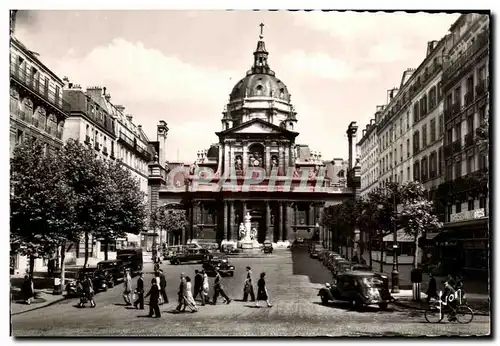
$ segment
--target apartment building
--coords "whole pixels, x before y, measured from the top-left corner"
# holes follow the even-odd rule
[[[446,209],[444,229],[437,237],[438,252],[436,256],[448,267],[461,267],[463,275],[487,278],[488,272],[488,253],[489,235],[488,231],[489,213],[489,202],[488,143],[489,91],[489,60],[490,44],[489,16],[474,14],[463,14],[450,28],[450,46],[444,66],[442,81],[442,90],[444,97],[444,148],[445,182],[439,186],[438,196]]]
[[[125,107],[111,103],[111,96],[104,87],[94,86],[83,90],[81,86],[73,83],[66,79],[66,83],[64,91],[64,98],[71,106],[71,112],[66,125],[64,140],[71,138],[86,144],[93,149],[98,157],[104,160],[118,160],[132,175],[138,182],[147,199],[148,189],[147,180],[148,164],[152,158],[148,145],[149,141],[141,126],[133,124],[133,116],[124,113]],[[116,255],[116,247],[141,247],[142,235],[127,234],[127,238],[117,239],[116,243],[108,244],[108,258],[113,259]],[[97,262],[104,259],[104,244],[98,239],[91,239],[91,246],[89,246],[89,263]],[[67,255],[68,261],[75,260],[77,264],[81,264],[85,256],[85,243],[81,240],[75,247],[73,252]]]
[[[376,187],[378,186],[378,180],[379,170],[377,128],[375,123],[375,119],[371,119],[369,125],[368,123],[362,132],[362,136],[357,145],[360,156],[361,176],[360,195],[361,199]],[[380,112],[383,107],[379,106],[376,112]]]
[[[14,37],[13,24],[11,28],[10,47],[10,128],[9,136],[10,140],[10,155],[12,156],[15,146],[25,140],[32,140],[40,142],[43,146],[46,153],[55,152],[63,146],[63,132],[68,115],[69,106],[62,98],[63,81],[42,63],[38,54],[32,51]],[[23,274],[29,265],[26,258],[17,254],[15,248],[11,248],[11,274]],[[43,270],[51,259],[35,259],[35,270]],[[15,21],[15,12],[11,11],[11,22]]]

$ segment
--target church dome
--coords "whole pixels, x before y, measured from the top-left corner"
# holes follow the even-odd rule
[[[230,101],[241,99],[248,97],[269,97],[279,99],[288,102],[290,97],[286,85],[280,80],[273,75],[266,73],[250,73],[235,85],[230,95]]]
[[[261,24],[261,32],[260,39],[257,43],[257,47],[253,54],[254,56],[254,62],[252,68],[247,72],[245,77],[238,82],[234,87],[230,95],[230,102],[248,97],[268,97],[282,100],[286,102],[290,102],[290,95],[285,84],[275,76],[275,74],[268,65],[268,55],[262,33],[263,24]]]

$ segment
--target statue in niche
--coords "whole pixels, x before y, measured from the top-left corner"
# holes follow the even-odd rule
[[[239,155],[235,157],[235,168],[236,172],[242,172],[243,170],[243,168],[242,157]]]
[[[293,173],[293,177],[295,178],[299,178],[300,176],[299,172],[297,168],[298,167],[295,167]]]
[[[278,156],[277,155],[273,155],[271,158],[271,169],[277,169],[279,164],[278,160]]]
[[[260,153],[258,152],[254,152],[251,157],[250,162],[252,167],[262,167],[262,158]]]
[[[194,161],[194,163],[190,166],[189,173],[190,175],[194,175],[196,170],[198,166],[196,161]]]

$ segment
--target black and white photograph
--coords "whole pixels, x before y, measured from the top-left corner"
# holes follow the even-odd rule
[[[9,69],[10,212],[10,337],[412,337],[446,336],[483,337],[492,335],[491,306],[492,259],[490,177],[490,123],[492,47],[491,10],[446,11],[222,10],[116,9],[10,9]]]

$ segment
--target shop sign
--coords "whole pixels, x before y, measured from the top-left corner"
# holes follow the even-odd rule
[[[459,213],[451,214],[450,217],[450,221],[452,222],[456,222],[469,220],[481,218],[485,216],[485,213],[484,208],[480,208],[482,209],[477,209],[468,211],[464,211]]]

